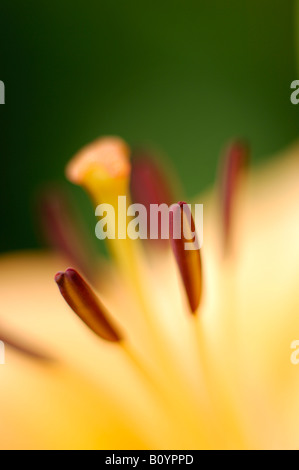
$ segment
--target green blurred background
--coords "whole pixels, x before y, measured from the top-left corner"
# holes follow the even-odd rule
[[[42,1],[0,0],[0,78],[6,84],[6,105],[0,106],[1,132],[1,216],[0,251],[38,246],[32,215],[32,200],[37,187],[48,181],[63,180],[64,164],[82,145],[102,134],[119,134],[131,144],[147,143],[165,152],[173,161],[189,198],[213,182],[219,153],[228,140],[236,136],[246,137],[252,144],[254,165],[297,137],[299,132],[299,108],[290,104],[290,82],[297,78],[295,63],[295,23],[294,2],[283,0],[161,0],[142,1],[130,0]],[[81,190],[73,188],[76,200],[93,218],[93,212]]]

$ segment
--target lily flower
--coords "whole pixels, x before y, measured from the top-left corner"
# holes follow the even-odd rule
[[[298,182],[299,148],[296,144],[263,168],[248,170],[249,148],[242,142],[233,142],[226,151],[221,164],[216,190],[201,195],[198,201],[204,205],[204,242],[200,249],[188,251],[183,248],[184,239],[171,238],[167,244],[153,243],[148,251],[140,240],[111,239],[107,241],[112,260],[86,258],[92,266],[85,266],[83,238],[79,238],[67,211],[61,213],[56,204],[47,206],[49,233],[60,249],[58,255],[51,252],[31,252],[3,255],[0,261],[0,338],[6,347],[6,365],[0,365],[0,447],[5,449],[294,449],[298,447],[297,438],[299,371],[291,361],[291,344],[299,335],[299,303],[298,290],[299,260],[299,187]],[[149,161],[131,169],[130,150],[124,141],[115,137],[104,137],[87,146],[72,159],[66,170],[68,179],[86,189],[95,206],[105,202],[114,206],[117,222],[121,219],[117,204],[118,196],[125,196],[129,205],[132,191],[143,203],[172,202],[168,187]],[[188,205],[181,202],[170,210],[170,225],[176,216],[183,218]],[[191,216],[189,229],[192,233],[195,225]]]

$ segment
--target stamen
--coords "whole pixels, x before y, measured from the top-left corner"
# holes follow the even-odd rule
[[[27,345],[25,341],[19,338],[17,338],[12,334],[3,330],[1,326],[0,336],[0,340],[8,347],[21,354],[26,356],[31,359],[43,361],[48,362],[52,362],[53,358],[36,349],[32,348],[28,345]]]
[[[185,250],[185,243],[190,243],[191,236],[195,233],[195,224],[189,207],[185,202],[180,202],[177,204],[172,206],[170,210],[170,236],[171,246],[175,256],[180,272],[186,292],[192,313],[195,313],[200,303],[202,291],[202,271],[200,251],[199,248],[191,250]],[[180,238],[175,238],[176,226],[178,222],[181,231]],[[186,238],[186,232],[183,227],[187,227],[190,237]],[[193,243],[197,242],[196,234]],[[190,221],[192,225],[188,225]]]
[[[96,295],[92,289],[76,270],[70,268],[63,272],[56,273],[55,280],[62,295],[68,304],[73,310],[90,329],[99,336],[104,339],[111,342],[117,342],[122,340],[121,336],[113,325],[111,320],[108,318],[108,314]]]
[[[234,208],[236,200],[237,191],[243,174],[248,165],[249,157],[249,145],[242,141],[235,141],[228,149],[225,155],[221,172],[220,192],[222,212],[222,218],[224,237],[224,246],[226,254],[229,251],[231,242],[231,232],[233,221]]]
[[[58,251],[68,258],[71,263],[87,276],[91,281],[94,277],[95,271],[95,251],[92,247],[92,242],[83,229],[83,225],[79,220],[79,216],[75,213],[73,205],[70,202],[65,191],[57,187],[53,187],[43,191],[39,198],[40,220],[46,242],[54,249]]]
[[[132,164],[132,170],[130,188],[133,202],[142,204],[146,207],[147,213],[147,231],[148,238],[155,246],[162,247],[168,246],[167,240],[163,240],[161,237],[161,222],[160,220],[157,232],[159,233],[158,240],[151,240],[150,235],[151,231],[150,229],[152,221],[150,215],[150,205],[155,204],[159,205],[164,203],[170,206],[174,200],[170,186],[160,166],[149,154],[141,150],[140,150],[133,153]]]

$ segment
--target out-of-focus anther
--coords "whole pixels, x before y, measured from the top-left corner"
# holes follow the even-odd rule
[[[249,160],[249,145],[245,142],[240,140],[232,143],[226,151],[220,167],[220,193],[221,215],[223,232],[224,252],[227,253],[230,251],[231,243],[231,235],[233,224],[234,213],[237,195],[241,180],[248,166]]]

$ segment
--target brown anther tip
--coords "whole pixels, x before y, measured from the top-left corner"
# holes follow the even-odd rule
[[[187,250],[185,248],[186,239],[184,233],[184,225],[188,223],[187,230],[192,236],[194,233],[194,242],[198,241],[195,231],[195,224],[189,207],[187,203],[181,201],[170,207],[170,216],[169,220],[170,224],[170,242],[181,276],[187,296],[190,308],[192,313],[196,312],[200,304],[202,289],[202,272],[200,251],[199,248]],[[175,237],[175,224],[179,221],[180,223],[180,238]]]
[[[55,276],[54,278],[55,282],[59,285],[61,285],[61,284],[63,281],[64,273],[62,272],[58,272]]]
[[[188,206],[188,204],[184,201],[181,201],[177,202],[178,203],[172,205],[170,209],[172,212],[176,212],[183,208],[184,206]]]
[[[61,293],[65,300],[72,309],[89,328],[100,337],[111,342],[119,342],[122,338],[110,319],[106,310],[91,287],[74,268],[69,268],[64,272],[58,272],[55,276],[55,281],[59,288]]]
[[[65,272],[66,273],[62,273],[64,276],[64,274],[68,276],[72,279],[75,280],[77,278],[81,278],[81,277],[77,271],[73,268],[67,268]]]

